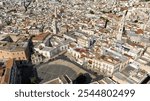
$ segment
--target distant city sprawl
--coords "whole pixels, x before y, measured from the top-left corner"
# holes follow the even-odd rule
[[[150,0],[0,0],[0,83],[5,84],[149,84],[150,82]]]

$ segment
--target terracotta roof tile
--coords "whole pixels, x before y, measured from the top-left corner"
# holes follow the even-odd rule
[[[32,40],[42,41],[50,34],[48,33],[42,33],[38,35],[36,35],[35,38],[34,36]]]
[[[143,34],[145,32],[141,29],[137,29],[136,33],[139,34]]]

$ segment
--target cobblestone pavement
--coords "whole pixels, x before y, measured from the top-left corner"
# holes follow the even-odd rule
[[[38,76],[41,80],[40,83],[44,83],[45,82],[53,79],[58,77],[59,76],[66,74],[73,80],[77,77],[79,73],[88,73],[74,64],[65,60],[59,59],[57,60],[56,60],[52,62],[47,63],[42,65],[36,66]]]

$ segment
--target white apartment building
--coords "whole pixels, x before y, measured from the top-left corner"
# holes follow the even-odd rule
[[[92,70],[98,73],[99,74],[100,73],[101,74],[105,74],[103,75],[111,77],[115,71],[119,71],[119,69],[121,65],[121,61],[118,60],[108,56],[103,56],[105,55],[98,57],[100,58],[96,58],[90,59],[91,58],[86,58],[85,61],[89,61],[87,63],[87,68]]]
[[[112,56],[105,55],[101,56],[98,54],[93,54],[86,50],[86,49],[81,48],[77,48],[75,49],[71,48],[68,50],[68,54],[69,52],[71,56],[74,57],[74,61],[75,61],[81,65],[82,65],[86,68],[96,72],[99,74],[103,74],[107,76],[111,77],[115,71],[119,71],[120,67],[124,65],[125,65],[125,63],[120,61],[119,59],[111,57]]]

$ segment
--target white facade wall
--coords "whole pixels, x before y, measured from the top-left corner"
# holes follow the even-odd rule
[[[34,48],[36,52],[37,51],[40,55],[41,54],[46,57],[49,58],[51,57],[50,51],[45,50],[41,50],[38,48]]]
[[[68,54],[69,53],[78,61],[75,61],[81,65],[85,64],[86,66],[85,67],[92,70],[92,71],[96,71],[98,73],[102,73],[107,76],[110,76],[111,77],[115,70],[118,68],[119,71],[119,69],[122,64],[118,63],[120,64],[116,64],[110,63],[104,60],[100,60],[92,58],[92,59],[86,57],[82,58],[81,57],[81,53],[78,52],[71,48],[68,50]],[[92,63],[89,63],[90,60]]]
[[[108,61],[101,60],[91,59],[91,60],[86,58],[85,61],[90,61],[88,60],[92,61],[92,64],[88,63],[88,67],[87,68],[97,72],[99,73],[103,73],[104,75],[109,76],[111,77],[115,69],[116,67],[117,69],[117,65],[106,62]],[[119,69],[119,66],[118,67]]]
[[[69,46],[67,45],[69,44],[60,46],[60,51],[68,50]]]

